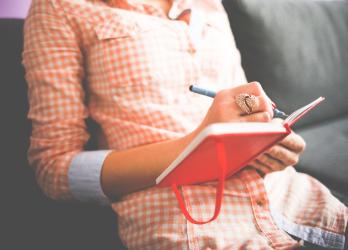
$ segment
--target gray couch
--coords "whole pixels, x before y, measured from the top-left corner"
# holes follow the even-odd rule
[[[299,171],[308,172],[321,180],[343,201],[348,202],[348,120],[348,102],[346,98],[348,73],[348,1],[280,0],[225,0],[224,4],[229,15],[237,44],[241,52],[248,79],[260,81],[281,109],[289,112],[321,95],[327,97],[325,103],[311,113],[294,129],[307,140],[307,149],[298,167]],[[2,249],[122,249],[121,243],[117,236],[116,217],[109,208],[83,204],[67,204],[55,202],[46,198],[37,187],[34,175],[27,163],[26,154],[31,123],[25,118],[28,108],[24,72],[21,65],[22,35],[23,20],[1,19],[0,24],[0,89],[2,113],[1,131],[6,131],[0,140],[2,150],[2,170],[1,175],[6,177],[2,183],[7,195],[2,199],[1,211],[5,218],[0,224],[6,229],[0,244]],[[95,149],[95,138],[91,137],[86,149]],[[95,124],[88,120],[89,128],[92,135],[95,130]]]
[[[316,98],[320,96],[326,96],[325,102],[309,114],[295,126],[294,130],[303,136],[307,143],[307,147],[297,167],[299,171],[311,174],[328,186],[337,197],[348,204],[348,1],[342,0],[325,1],[315,0],[226,0],[224,2],[236,40],[237,45],[241,52],[243,66],[246,72],[248,80],[259,80],[268,94],[277,104],[280,109],[290,112]]]

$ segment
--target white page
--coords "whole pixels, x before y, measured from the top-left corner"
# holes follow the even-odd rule
[[[322,97],[320,97],[310,103],[296,110],[287,117],[283,122],[283,124],[287,123],[291,124],[291,122],[295,120],[297,118],[303,113],[307,110],[310,109],[315,106],[319,103],[325,98]]]

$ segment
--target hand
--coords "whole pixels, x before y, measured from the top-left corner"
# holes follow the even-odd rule
[[[203,121],[197,129],[196,131],[199,132],[207,126],[214,123],[233,122],[270,122],[273,115],[273,111],[271,102],[258,82],[253,82],[247,84],[241,85],[234,88],[228,89],[223,90],[217,93],[212,104]],[[256,107],[252,114],[244,114],[236,103],[235,100],[235,96],[242,93],[245,93],[256,96]]]
[[[300,154],[304,151],[305,147],[305,142],[302,137],[292,131],[288,136],[278,143],[259,156],[249,165],[255,168],[260,171],[264,174],[274,171],[278,171],[282,170],[288,166],[292,165],[292,166],[297,164],[299,160]],[[273,122],[280,122],[282,119],[274,119]]]

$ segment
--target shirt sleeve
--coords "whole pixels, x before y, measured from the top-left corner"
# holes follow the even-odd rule
[[[82,80],[84,76],[83,57],[80,48],[79,38],[63,15],[54,8],[49,0],[33,1],[28,17],[25,22],[24,31],[24,41],[23,62],[26,72],[26,78],[28,85],[29,108],[28,117],[32,122],[32,131],[28,153],[28,159],[30,164],[35,170],[37,182],[45,194],[55,200],[69,200],[74,199],[88,201],[98,201],[104,203],[107,199],[101,188],[100,179],[102,165],[108,151],[83,152],[84,146],[89,139],[89,135],[86,128],[85,120],[88,116],[88,110],[84,104],[84,91],[82,85]]]

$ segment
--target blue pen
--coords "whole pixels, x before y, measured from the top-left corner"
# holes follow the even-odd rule
[[[213,90],[204,89],[204,88],[193,85],[190,85],[189,89],[193,92],[199,94],[207,96],[213,98],[216,96],[216,92],[212,91]],[[276,118],[286,119],[289,116],[284,113],[284,112],[279,110],[275,108],[274,107],[273,112],[274,113],[273,117]]]

